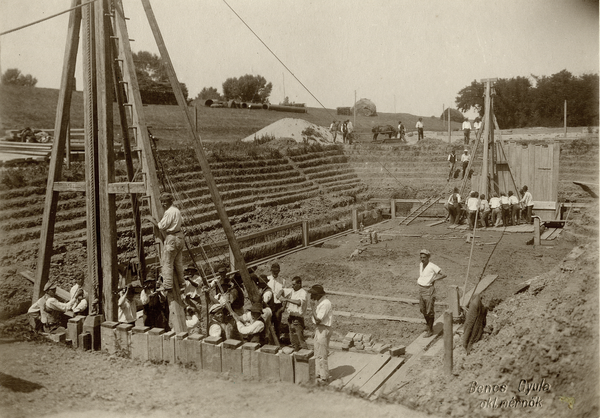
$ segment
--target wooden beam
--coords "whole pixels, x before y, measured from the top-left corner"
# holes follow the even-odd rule
[[[335,310],[333,315],[344,317],[360,318],[364,319],[375,320],[383,320],[403,322],[407,322],[417,324],[421,324],[425,323],[425,320],[421,318],[415,318],[401,317],[382,315],[371,314],[340,311]]]
[[[35,281],[32,296],[34,302],[38,300],[48,279],[50,270],[50,261],[53,250],[54,235],[58,198],[58,192],[54,191],[54,183],[62,178],[62,168],[67,131],[70,112],[71,101],[79,40],[79,34],[81,23],[81,8],[70,11],[65,52],[63,60],[63,68],[55,121],[55,132],[59,133],[55,137],[55,143],[52,148],[48,176],[45,202],[42,222]],[[71,0],[71,7],[77,7],[81,0]]]
[[[483,292],[489,285],[495,281],[498,275],[488,275],[481,279],[475,287],[467,292],[461,299],[460,305],[463,307],[466,307],[472,297],[477,295]]]
[[[108,183],[108,194],[145,194],[146,190],[146,184],[142,182],[118,182],[114,183]]]
[[[57,192],[86,192],[86,181],[80,182],[75,182],[61,181],[59,182],[55,182],[53,186],[53,190]]]
[[[141,0],[153,33],[164,65],[165,65],[171,84],[179,105],[183,111],[186,117],[188,130],[193,139],[193,145],[214,204],[236,262],[236,266],[240,273],[251,302],[258,302],[261,297],[255,284],[250,278],[244,259],[225,210],[223,203],[207,160],[198,134],[193,124],[193,120],[184,97],[165,43],[161,33],[155,16],[151,7],[149,0]]]

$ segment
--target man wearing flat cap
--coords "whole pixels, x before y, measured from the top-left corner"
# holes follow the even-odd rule
[[[314,346],[314,352],[316,359],[316,372],[317,382],[322,383],[328,383],[329,379],[328,358],[328,349],[332,331],[333,310],[332,305],[327,297],[322,285],[316,284],[311,287],[308,291],[310,295],[312,321],[315,325]]]
[[[431,253],[426,249],[420,250],[420,275],[418,279],[419,293],[419,299],[420,311],[424,316],[426,323],[426,331],[424,337],[429,339],[433,334],[433,326],[435,315],[434,307],[435,299],[435,281],[443,279],[447,277],[442,271],[441,268],[429,261]]]
[[[175,273],[180,289],[185,288],[183,256],[183,251],[185,244],[182,229],[183,220],[179,209],[173,205],[173,196],[169,193],[163,193],[160,197],[161,204],[165,210],[162,219],[158,222],[150,216],[149,220],[164,234],[163,247],[161,261],[161,272],[164,282],[164,290],[171,291],[173,287],[173,277]]]

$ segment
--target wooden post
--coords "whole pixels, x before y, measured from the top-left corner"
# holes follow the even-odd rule
[[[457,285],[452,285],[450,286],[449,295],[449,308],[453,315],[454,316],[458,317],[460,314],[460,301],[458,287]]]
[[[70,12],[63,69],[55,122],[54,139],[55,143],[52,148],[48,176],[44,209],[41,229],[36,272],[32,300],[37,301],[40,297],[49,275],[51,257],[53,252],[54,229],[55,225],[58,199],[58,192],[54,190],[54,182],[62,180],[62,167],[71,100],[79,40],[79,34],[81,23],[82,9],[78,8]],[[75,7],[79,4],[80,0],[72,0],[71,7]]]
[[[450,106],[447,110],[447,116],[448,128],[448,132],[449,144],[453,143],[452,142],[451,135],[451,130],[450,113]]]
[[[532,216],[534,225],[534,246],[538,246],[541,245],[540,228],[540,220],[539,216]]]
[[[303,247],[308,247],[309,243],[309,225],[307,220],[303,220],[302,223],[302,243]]]
[[[67,170],[70,169],[71,161],[71,145],[70,124],[70,120],[67,124],[67,137],[66,141],[65,162],[65,166]]]
[[[194,104],[195,118],[195,129],[197,133],[198,131],[198,115],[197,104]]]
[[[564,136],[566,139],[567,135],[567,100],[565,100],[564,103]]]
[[[396,217],[396,210],[395,199],[391,199],[390,202],[390,211],[391,219],[395,219]]]
[[[487,79],[482,79],[481,82],[485,84],[485,97],[484,106],[485,110],[484,119],[484,125],[483,164],[479,187],[479,193],[488,194],[489,160],[489,148],[494,147],[493,140],[493,130],[494,122],[493,117],[491,92],[492,84],[498,79],[494,78]],[[492,160],[495,160],[494,156],[492,156]],[[474,155],[470,157],[473,159]]]
[[[230,269],[230,271],[232,271],[237,270],[235,257],[231,248],[232,247],[228,247]]]
[[[110,11],[107,0],[100,0],[95,3],[96,62],[98,133],[98,183],[99,207],[100,211],[99,224],[102,273],[102,288],[103,312],[107,321],[116,321],[118,316],[117,299],[114,293],[118,285],[117,258],[117,249],[116,245],[117,237],[115,194],[109,192],[109,184],[115,182],[113,123],[113,105],[114,83],[112,75],[112,52],[110,46],[110,19],[107,15]]]
[[[444,326],[443,330],[444,342],[444,372],[447,374],[452,374],[453,370],[453,317],[451,311],[448,310],[444,312]]]
[[[352,225],[353,231],[357,232],[359,230],[358,215],[358,210],[355,208],[353,208],[352,211]]]

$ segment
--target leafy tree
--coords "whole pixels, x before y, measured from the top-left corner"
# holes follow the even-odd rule
[[[531,99],[533,92],[530,80],[526,77],[519,77],[508,79],[500,79],[495,83],[494,87],[496,94],[493,98],[494,113],[498,121],[499,127],[508,127],[512,128],[521,127],[525,127],[530,122],[532,113],[532,106]]]
[[[14,68],[10,68],[5,71],[1,78],[1,83],[4,85],[15,85],[33,87],[36,85],[38,80],[30,74],[25,75],[21,73],[20,69]]]
[[[461,123],[465,120],[465,116],[459,111],[455,109],[450,108],[450,121],[461,122]],[[448,118],[448,109],[445,109],[445,110],[440,117],[441,120],[446,121]],[[432,117],[435,118],[435,116]]]
[[[267,83],[266,79],[259,75],[255,76],[247,74],[239,78],[228,78],[223,84],[223,92],[225,100],[237,100],[245,102],[267,103],[273,87],[271,82]]]
[[[475,80],[470,85],[460,90],[455,100],[458,109],[463,112],[467,112],[473,108],[478,112],[480,116],[484,116],[484,88],[483,83],[480,83]]]
[[[133,54],[133,58],[136,69],[136,74],[143,103],[148,104],[177,104],[176,98],[172,89],[168,76],[167,70],[160,57],[147,51],[140,51]],[[185,83],[180,83],[184,97],[188,102],[188,90]]]
[[[218,92],[216,88],[212,87],[204,87],[201,91],[197,96],[196,99],[201,100],[213,99],[214,100],[223,100],[223,96],[219,93]]]

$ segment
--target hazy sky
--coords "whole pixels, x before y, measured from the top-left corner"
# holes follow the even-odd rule
[[[550,75],[565,69],[576,75],[599,72],[599,27],[598,2],[586,0],[411,0],[226,0],[313,94],[328,108],[353,105],[355,89],[358,98],[370,98],[381,112],[403,112],[426,116],[440,116],[443,106],[453,105],[459,90],[475,80],[492,77],[505,78],[534,75]],[[179,79],[187,84],[192,98],[204,87],[215,87],[221,92],[224,79],[246,74],[261,75],[274,84],[270,102],[279,103],[287,95],[291,101],[320,106],[309,94],[244,25],[223,0],[153,0],[152,5]],[[68,14],[1,37],[0,62],[2,71],[15,67],[38,78],[38,87],[58,88],[65,46]],[[69,8],[71,0],[0,0],[0,31],[4,31]],[[140,2],[136,0],[124,0],[133,51],[158,52]],[[77,74],[77,90],[82,89],[80,65]]]

